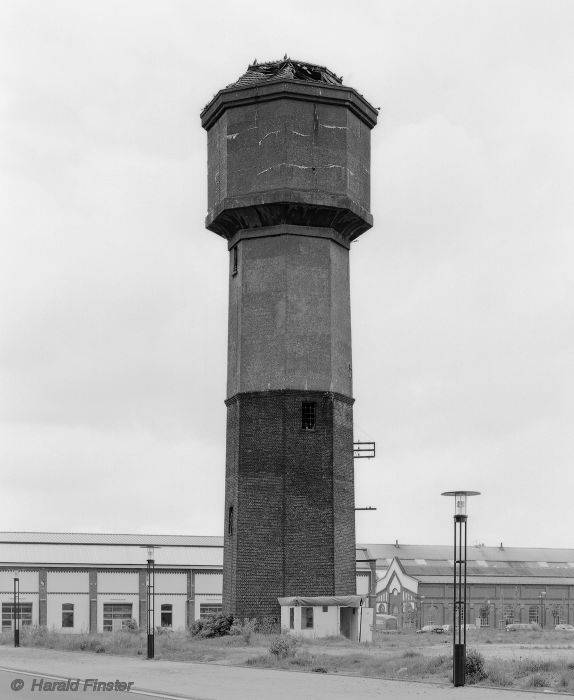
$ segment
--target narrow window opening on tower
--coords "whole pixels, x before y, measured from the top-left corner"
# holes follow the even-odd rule
[[[316,402],[302,402],[302,430],[315,430],[316,424]]]
[[[230,536],[233,535],[233,510],[234,512],[233,506],[229,506],[228,517],[228,533]]]
[[[238,249],[237,245],[235,246],[234,246],[232,250],[233,262],[232,275],[236,275],[238,271]]]

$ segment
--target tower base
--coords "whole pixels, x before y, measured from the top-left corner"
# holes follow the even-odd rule
[[[303,594],[307,596],[347,595],[356,593],[352,411],[353,399],[333,392],[278,390],[237,394],[228,401],[223,597],[223,611],[239,618],[280,617],[280,608],[276,598]]]

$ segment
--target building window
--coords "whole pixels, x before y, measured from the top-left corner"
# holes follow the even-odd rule
[[[74,604],[67,603],[62,605],[62,628],[74,628]]]
[[[119,631],[124,628],[125,623],[133,618],[132,611],[132,604],[103,604],[103,631],[106,632]]]
[[[200,606],[200,619],[203,620],[222,613],[222,604],[213,604],[209,603],[205,604],[201,603]]]
[[[313,607],[311,606],[301,607],[301,629],[313,629]]]
[[[228,515],[228,533],[230,536],[233,535],[233,522],[234,510],[233,506],[229,506]]]
[[[233,267],[232,268],[232,275],[236,275],[238,271],[238,247],[237,245],[233,247],[232,252]]]
[[[289,610],[289,629],[293,630],[294,628],[294,609],[292,606]]]
[[[315,430],[316,424],[316,402],[302,402],[302,430]]]
[[[538,623],[539,621],[539,607],[537,606],[530,606],[529,609],[529,623]]]
[[[161,627],[173,627],[173,615],[172,604],[161,604],[161,612],[160,623]]]
[[[2,629],[6,630],[12,627],[14,619],[14,607],[13,603],[2,603]],[[19,617],[21,626],[31,626],[32,622],[32,603],[19,603]]]
[[[322,611],[323,613],[327,613],[328,611],[328,606],[322,606]]]
[[[504,625],[510,624],[514,623],[514,610],[513,606],[509,605],[505,605],[504,610]]]

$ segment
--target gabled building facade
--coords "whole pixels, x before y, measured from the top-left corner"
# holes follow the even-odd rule
[[[468,622],[484,627],[501,628],[510,623],[537,623],[546,628],[561,623],[574,623],[574,549],[518,548],[472,546],[467,549]],[[420,627],[431,624],[439,625],[452,624],[453,610],[453,554],[450,546],[396,545],[366,545],[367,552],[376,560],[377,579],[376,590],[376,612],[396,615],[399,627]]]

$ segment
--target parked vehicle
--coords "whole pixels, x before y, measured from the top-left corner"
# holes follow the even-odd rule
[[[555,626],[555,630],[559,631],[574,632],[574,625],[568,624],[558,624]]]
[[[442,626],[434,625],[426,625],[419,629],[415,631],[418,633],[431,633],[429,632],[441,634],[445,632]]]
[[[506,631],[512,632],[522,630],[534,630],[538,628],[538,625],[535,623],[511,623],[506,625]]]

